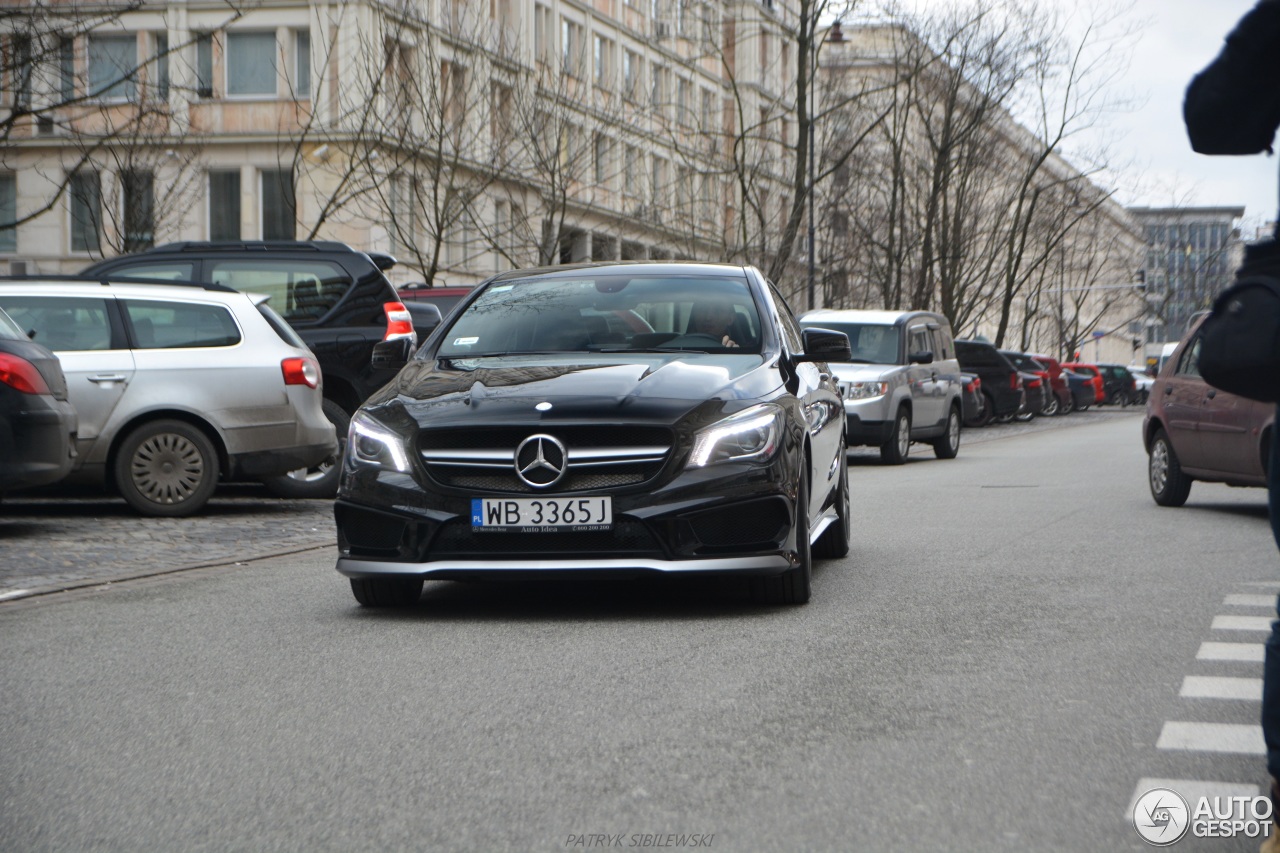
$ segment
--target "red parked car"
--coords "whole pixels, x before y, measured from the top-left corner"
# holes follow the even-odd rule
[[[1153,498],[1160,506],[1180,506],[1187,500],[1193,480],[1222,482],[1235,486],[1265,486],[1275,409],[1274,405],[1248,400],[1211,387],[1198,374],[1201,316],[1165,364],[1150,391],[1142,436],[1149,455],[1148,481]]]
[[[1095,390],[1095,404],[1100,405],[1106,403],[1105,380],[1098,365],[1082,363],[1063,363],[1061,367],[1074,372],[1084,374],[1092,377]]]
[[[1072,393],[1062,365],[1057,359],[1045,355],[1032,353],[1030,357],[1043,366],[1048,375],[1048,380],[1053,396],[1052,411],[1046,410],[1045,414],[1070,414],[1075,408]]]

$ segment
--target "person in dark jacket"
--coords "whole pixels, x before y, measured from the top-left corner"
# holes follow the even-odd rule
[[[1280,118],[1280,0],[1259,0],[1227,37],[1220,54],[1189,83],[1182,112],[1194,152],[1215,155],[1244,155],[1271,152]],[[1280,620],[1276,620],[1265,648],[1261,721],[1266,748],[1273,814],[1280,814]],[[1273,535],[1280,548],[1280,406],[1278,410],[1268,474],[1269,509]],[[1280,839],[1274,830],[1261,846],[1262,853],[1280,853]],[[1276,236],[1280,240],[1280,216],[1277,217]],[[1280,617],[1280,596],[1276,611]]]

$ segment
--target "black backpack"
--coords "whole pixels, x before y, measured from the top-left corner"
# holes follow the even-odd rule
[[[1217,297],[1210,315],[1201,326],[1200,373],[1207,383],[1219,389],[1253,400],[1272,403],[1280,403],[1280,248],[1274,241],[1249,247],[1245,262],[1237,274],[1235,282]]]

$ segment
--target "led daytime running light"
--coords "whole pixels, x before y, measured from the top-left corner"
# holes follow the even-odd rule
[[[778,446],[778,419],[777,412],[770,408],[759,407],[751,409],[722,421],[720,425],[705,430],[697,435],[689,463],[690,467],[704,467],[710,463],[714,451],[721,442],[735,436],[759,430],[768,431],[768,441],[765,446],[751,453],[729,458],[734,459],[771,456]]]
[[[361,439],[372,441],[382,446],[390,456],[392,465],[395,470],[407,473],[409,469],[408,457],[402,441],[399,436],[387,429],[367,415],[361,412],[355,415],[351,420],[348,444],[348,452],[355,461],[365,464],[383,465],[382,460],[361,452]]]

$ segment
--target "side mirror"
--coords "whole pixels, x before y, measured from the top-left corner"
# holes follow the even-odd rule
[[[930,351],[923,351],[910,354],[908,359],[910,363],[917,364],[931,364],[934,360],[934,354]]]
[[[374,346],[371,361],[373,367],[398,370],[404,367],[413,354],[413,341],[408,338],[397,338],[381,341]]]
[[[419,341],[425,341],[432,331],[436,329],[442,321],[442,315],[438,307],[433,303],[409,301],[402,302],[410,314],[412,324],[418,335]]]
[[[851,347],[848,336],[843,332],[811,327],[802,330],[803,354],[796,357],[796,362],[849,362],[851,358]]]

